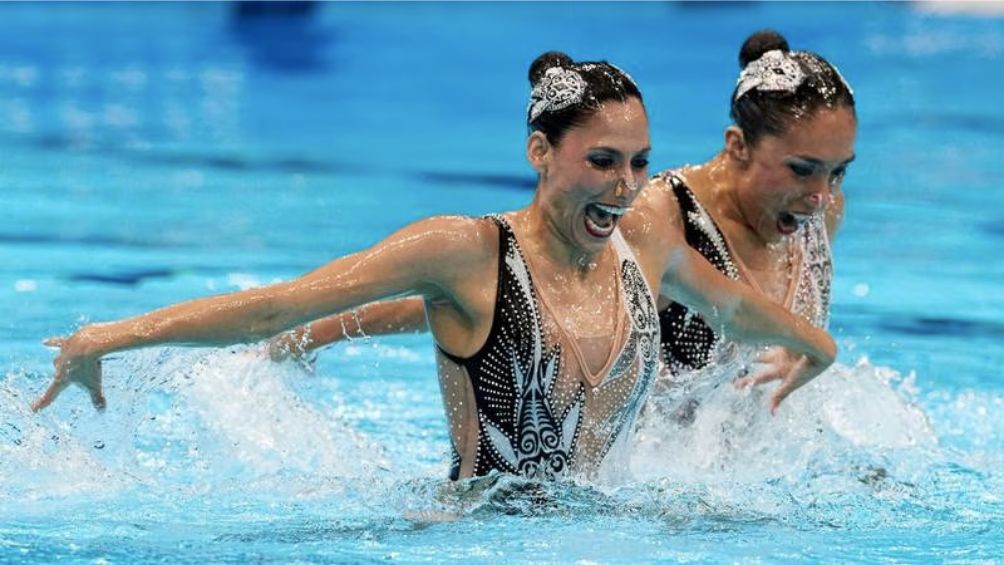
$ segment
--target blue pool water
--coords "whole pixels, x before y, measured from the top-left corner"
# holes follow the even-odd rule
[[[1004,555],[1004,266],[998,250],[1004,241],[1004,115],[997,96],[1004,86],[1004,17],[943,12],[909,4],[422,4],[323,4],[308,17],[238,18],[231,4],[0,4],[0,307],[0,562],[491,561],[537,562],[722,561],[758,562],[1000,561]],[[760,27],[776,27],[797,47],[820,51],[838,65],[856,89],[860,126],[856,161],[845,184],[849,213],[835,245],[836,275],[831,329],[841,345],[838,365],[795,395],[771,419],[763,394],[717,389],[691,427],[646,423],[632,461],[636,476],[623,484],[547,484],[528,489],[518,481],[447,486],[447,442],[430,341],[426,335],[357,341],[323,352],[313,373],[265,361],[255,347],[221,350],[156,349],[117,355],[106,363],[107,413],[93,414],[83,393],[71,389],[50,410],[34,417],[26,406],[49,378],[51,355],[39,342],[85,323],[127,316],[183,299],[286,279],[369,244],[420,216],[512,209],[529,202],[533,178],[522,157],[527,65],[541,51],[558,48],[578,58],[608,58],[631,72],[644,90],[653,127],[653,170],[708,158],[720,144],[740,41]]]

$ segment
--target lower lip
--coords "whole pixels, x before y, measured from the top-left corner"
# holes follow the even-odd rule
[[[779,232],[783,235],[790,235],[794,233],[798,230],[798,224],[791,226],[787,225],[779,219],[776,225]]]
[[[592,236],[599,239],[606,239],[612,234],[616,226],[616,221],[613,222],[609,228],[602,228],[596,225],[587,217],[584,220],[584,225],[587,232]]]

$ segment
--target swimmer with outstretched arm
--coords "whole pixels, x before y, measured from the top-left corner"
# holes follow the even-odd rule
[[[547,478],[573,473],[591,475],[601,471],[607,455],[628,436],[659,369],[659,320],[652,288],[686,303],[731,337],[749,342],[779,344],[805,357],[787,378],[812,378],[834,361],[836,347],[830,336],[743,285],[725,277],[686,244],[664,221],[667,211],[637,196],[646,183],[650,147],[647,117],[637,85],[624,73],[606,62],[574,62],[564,54],[546,53],[532,63],[526,156],[540,177],[533,200],[527,208],[483,218],[435,217],[407,226],[369,249],[333,261],[297,279],[260,288],[185,302],[120,321],[87,325],[70,336],[48,341],[59,348],[53,381],[33,406],[36,411],[50,405],[70,383],[84,386],[98,409],[106,405],[101,385],[101,357],[114,352],[158,345],[220,346],[261,340],[303,323],[379,300],[410,295],[421,296],[437,349],[438,371],[454,455],[450,476],[455,479],[500,472]],[[631,208],[636,227],[621,230],[620,219]]]
[[[792,51],[783,35],[767,30],[750,34],[739,51],[741,71],[731,98],[732,124],[724,131],[724,147],[711,159],[699,165],[671,168],[654,176],[636,204],[665,212],[661,221],[724,275],[748,285],[818,327],[827,326],[833,268],[830,245],[845,209],[841,183],[854,154],[856,130],[855,102],[852,90],[836,68],[824,58],[808,51]],[[664,370],[660,378],[660,390],[689,386],[710,389],[729,376],[708,371],[725,341],[720,331],[671,294],[661,293],[658,300]],[[272,359],[303,358],[309,352],[333,342],[358,337],[422,331],[428,329],[421,299],[403,299],[372,304],[302,326],[269,342]],[[741,385],[783,379],[769,401],[772,410],[807,380],[785,379],[802,357],[783,348],[771,348],[760,357],[766,368],[736,382]],[[622,231],[648,220],[629,212],[620,222]],[[673,396],[696,402],[689,392],[672,390]]]

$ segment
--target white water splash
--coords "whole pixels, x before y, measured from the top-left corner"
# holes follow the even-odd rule
[[[932,449],[938,444],[929,419],[917,404],[912,375],[904,378],[891,369],[873,366],[865,358],[854,367],[836,365],[786,399],[773,418],[767,408],[772,386],[738,390],[727,381],[669,406],[655,404],[646,414],[637,437],[632,463],[636,478],[645,480],[668,478],[683,482],[705,482],[711,480],[754,482],[781,478],[795,480],[816,469],[834,464],[856,465],[863,455],[901,450]]]
[[[94,412],[78,391],[68,390],[53,407],[37,415],[29,411],[26,390],[39,387],[20,374],[9,374],[0,387],[0,462],[0,502],[12,503],[20,499],[57,499],[77,495],[91,497],[100,492],[112,493],[133,487],[144,487],[167,493],[197,494],[216,490],[275,497],[309,497],[325,495],[324,485],[340,490],[344,480],[370,477],[387,467],[381,448],[342,421],[332,408],[324,408],[298,396],[290,384],[306,376],[293,366],[272,364],[262,352],[247,349],[203,351],[165,350],[134,352],[105,364],[105,379],[109,408],[103,415]]]

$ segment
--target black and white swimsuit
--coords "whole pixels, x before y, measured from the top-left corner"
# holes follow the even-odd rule
[[[790,298],[785,306],[818,327],[826,327],[828,320],[832,266],[829,240],[823,219],[815,215],[794,237],[793,252],[798,258],[794,284]],[[681,304],[674,302],[659,313],[664,361],[670,373],[674,375],[703,368],[715,360],[724,342],[705,322],[700,316]],[[680,207],[687,244],[700,253],[722,273],[735,280],[741,280],[740,269],[723,233],[676,171],[667,171],[656,175],[670,186]]]
[[[470,358],[459,358],[440,350],[440,380],[450,422],[454,456],[451,478],[485,475],[493,471],[547,478],[573,473],[596,474],[614,449],[623,447],[659,369],[659,324],[654,299],[633,254],[617,229],[611,237],[618,260],[618,284],[623,308],[616,310],[621,316],[610,356],[595,385],[585,375],[590,374],[575,339],[564,332],[539,295],[532,273],[510,225],[500,216],[492,216],[500,229],[498,283],[492,326],[485,344]],[[476,421],[476,427],[463,423]]]

